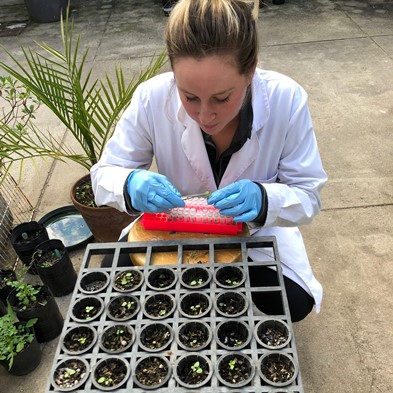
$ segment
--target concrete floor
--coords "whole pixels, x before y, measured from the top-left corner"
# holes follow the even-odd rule
[[[393,354],[393,298],[391,294],[393,275],[392,255],[393,179],[392,175],[393,129],[393,1],[287,0],[284,5],[274,7],[269,0],[261,10],[259,21],[261,39],[260,66],[287,74],[299,82],[308,92],[316,132],[322,157],[330,181],[323,192],[323,210],[313,223],[302,230],[315,273],[324,287],[324,301],[320,315],[313,314],[294,327],[304,387],[306,393],[391,393],[393,382],[392,358]],[[134,67],[163,48],[162,34],[166,19],[162,14],[159,0],[115,0],[107,2],[80,0],[71,2],[74,7],[75,30],[81,33],[82,45],[89,48],[89,59],[94,65],[94,73],[101,75],[105,71],[112,72],[115,63]],[[26,168],[21,186],[37,210],[37,219],[51,210],[70,203],[69,188],[85,171],[72,165],[48,162],[39,164],[39,170]],[[35,373],[22,377],[12,377],[0,369],[0,392],[44,392],[57,340],[43,345],[44,359]],[[17,37],[0,37],[0,44],[19,57],[19,44],[32,46],[34,40],[59,44],[59,23],[45,24],[30,23]],[[27,16],[22,0],[1,0],[0,22],[25,20]],[[65,130],[43,110],[39,113],[38,124],[62,136]],[[83,254],[83,250],[73,253],[73,262],[77,268]],[[64,297],[58,301],[65,315],[70,297]],[[0,48],[0,60],[6,58]]]

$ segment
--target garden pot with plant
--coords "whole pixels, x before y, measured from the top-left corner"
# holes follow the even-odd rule
[[[78,286],[81,292],[87,294],[96,294],[102,292],[109,285],[110,279],[109,274],[104,271],[93,270],[83,275],[79,282]]]
[[[0,363],[11,375],[25,375],[33,371],[39,364],[41,360],[42,353],[34,332],[33,327],[38,319],[31,319],[26,322],[15,322],[16,316],[10,305],[8,305],[8,313],[0,318]]]
[[[288,324],[282,320],[273,318],[268,318],[270,319],[259,321],[254,329],[254,334],[257,342],[263,347],[271,350],[275,350],[283,348],[287,346],[291,340],[292,334]]]
[[[113,283],[113,287],[119,292],[129,292],[137,290],[142,285],[144,278],[143,274],[139,270],[133,269],[126,269],[128,270],[123,270],[119,272],[114,276]]]
[[[219,345],[223,348],[229,350],[239,350],[245,348],[249,344],[252,337],[252,331],[250,327],[247,323],[243,321],[230,320],[228,321],[223,321],[218,324],[216,330],[216,340]]]
[[[12,53],[4,50],[4,54],[9,61],[0,61],[0,67],[19,82],[58,118],[68,132],[65,144],[59,144],[56,139],[47,137],[47,131],[32,128],[25,134],[11,134],[3,146],[10,151],[17,150],[18,154],[13,156],[13,161],[20,160],[36,156],[49,157],[63,161],[70,160],[83,167],[87,172],[100,158],[104,148],[124,110],[128,107],[136,88],[143,82],[156,75],[167,61],[165,51],[153,57],[150,63],[136,75],[125,76],[121,66],[116,65],[114,70],[115,80],[107,73],[101,78],[93,79],[92,75],[96,74],[87,61],[88,52],[79,35],[75,37],[73,33],[73,22],[69,20],[69,8],[60,24],[62,43],[62,49],[58,50],[58,44],[52,46],[46,43],[37,43],[37,48],[20,48],[23,58],[20,62]],[[110,207],[96,207],[91,189],[90,177],[88,173],[81,179],[76,182],[71,191],[71,198],[76,208],[84,218],[96,240],[100,242],[109,242],[118,240],[121,230],[136,218]],[[89,198],[78,201],[75,192],[82,189],[91,193]],[[76,143],[82,152],[75,152],[72,146]]]
[[[25,283],[21,280],[17,280],[9,283],[14,288],[10,293],[8,297],[8,301],[12,307],[20,321],[29,321],[30,319],[37,318],[34,328],[37,339],[40,343],[49,341],[60,335],[63,327],[64,321],[54,297],[47,286],[43,285],[33,285]]]
[[[16,253],[25,266],[28,266],[29,268],[28,272],[32,274],[36,274],[35,268],[32,264],[32,257],[34,253],[37,246],[44,241],[49,240],[49,236],[47,231],[44,225],[35,221],[30,221],[18,225],[13,229],[10,237],[10,241]]]
[[[147,280],[147,285],[152,289],[158,291],[165,291],[171,288],[175,285],[177,281],[177,277],[173,269],[167,268],[158,268],[152,270],[148,273]]]
[[[229,292],[224,292],[217,295],[214,304],[217,312],[221,315],[228,317],[234,318],[243,315],[247,311],[248,305],[248,299],[244,294],[240,292],[228,291]]]
[[[138,344],[141,348],[147,352],[156,352],[161,351],[167,348],[172,341],[174,335],[173,330],[168,324],[160,322],[156,322],[154,323],[142,326],[140,331],[138,335]]]
[[[133,344],[135,340],[135,333],[134,329],[131,325],[121,324],[117,324],[113,325],[110,325],[105,328],[101,336],[99,344],[101,349],[105,352],[113,354],[120,353],[129,350]]]
[[[184,323],[177,329],[176,336],[176,340],[179,346],[184,349],[190,351],[195,351],[199,350],[204,349],[208,346],[213,336],[212,331],[210,326],[204,322],[198,321],[189,321]]]
[[[84,323],[88,323],[97,320],[104,311],[104,304],[103,300],[99,297],[95,296],[91,296],[87,297],[84,297],[77,300],[75,302],[71,307],[71,314],[73,319],[77,322]]]
[[[281,387],[289,385],[294,382],[297,376],[298,372],[298,366],[290,355],[283,352],[270,352],[261,356],[260,360],[259,360],[257,369],[259,374],[264,382],[269,385],[276,387]]]
[[[88,362],[83,358],[75,357],[71,357],[63,360],[57,365],[51,377],[52,379],[52,383],[57,391],[72,391],[83,388],[83,386],[88,378],[90,369]]]
[[[192,292],[183,295],[179,301],[180,305],[179,310],[182,315],[189,318],[201,318],[207,315],[210,311],[212,304],[210,297],[206,294],[202,292]]]
[[[207,383],[211,378],[213,373],[213,369],[211,361],[207,356],[200,354],[194,353],[190,353],[180,357],[176,362],[174,366],[174,374],[175,378],[180,385],[187,388],[197,388],[201,387]]]
[[[8,283],[8,282],[17,280],[17,277],[15,271],[7,269],[0,269],[0,299],[5,305],[7,302],[7,298],[9,294],[12,290],[12,288]]]
[[[97,340],[97,332],[94,327],[87,326],[75,326],[68,330],[64,336],[61,340],[61,347],[64,352],[70,355],[78,355],[83,353],[87,353],[92,350]]]
[[[216,270],[215,274],[214,279],[218,286],[225,288],[235,288],[240,286],[244,283],[245,279],[245,275],[244,271],[241,267],[235,266],[221,266]]]
[[[39,244],[36,248],[32,258],[33,263],[36,270],[43,283],[48,287],[54,296],[62,296],[70,294],[76,285],[77,275],[67,250],[61,240],[57,239],[51,239]]]
[[[235,352],[223,355],[218,359],[217,364],[217,369],[216,373],[218,378],[220,382],[227,386],[234,387],[241,387],[246,385],[250,383],[254,376],[255,372],[255,368],[250,357],[240,352]]]
[[[176,307],[176,302],[174,297],[170,294],[158,293],[160,294],[155,294],[148,296],[145,300],[143,307],[143,311],[146,317],[153,319],[163,319],[171,316],[174,311]]]
[[[129,363],[126,359],[119,356],[112,356],[101,359],[97,362],[93,368],[92,373],[92,382],[95,387],[100,390],[105,390],[105,391],[118,389],[128,380],[130,373],[130,367]]]
[[[171,375],[171,365],[169,361],[166,357],[157,355],[148,355],[141,358],[136,362],[134,374],[134,381],[140,388],[149,390],[152,389],[156,389],[165,385],[169,379]]]
[[[134,317],[138,313],[140,306],[140,302],[135,296],[123,294],[123,295],[116,296],[110,300],[107,306],[107,310],[106,311],[109,318],[115,321],[123,321],[128,320]]]
[[[210,271],[206,268],[202,267],[193,267],[186,268],[186,269],[182,271],[180,278],[182,285],[183,286],[188,289],[200,289],[208,285],[211,279],[211,275]]]

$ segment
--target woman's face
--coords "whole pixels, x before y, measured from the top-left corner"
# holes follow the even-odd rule
[[[182,103],[189,116],[198,123],[203,131],[212,136],[220,133],[230,122],[236,118],[243,104],[247,92],[247,88],[251,81],[252,76],[240,75],[236,67],[229,62],[225,56],[210,56],[202,59],[196,59],[191,57],[181,58],[174,62],[173,69],[177,86]]]

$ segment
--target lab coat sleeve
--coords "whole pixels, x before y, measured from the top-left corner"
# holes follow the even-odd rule
[[[97,206],[105,205],[113,207],[121,211],[128,212],[123,195],[124,183],[131,172],[136,169],[149,169],[153,158],[153,149],[150,136],[150,127],[144,106],[143,94],[139,85],[134,94],[131,103],[122,116],[116,127],[114,134],[109,140],[98,163],[93,166],[90,171],[95,199]]]
[[[291,106],[287,133],[280,159],[276,182],[263,184],[268,195],[268,212],[264,227],[276,226],[289,227],[302,225],[310,223],[315,215],[321,210],[320,191],[328,179],[322,166],[311,118],[308,107],[308,101],[306,93],[299,85],[295,92]]]

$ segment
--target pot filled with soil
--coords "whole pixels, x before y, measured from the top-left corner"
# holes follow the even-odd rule
[[[32,258],[33,263],[36,270],[43,283],[48,287],[54,296],[64,296],[70,294],[74,289],[77,279],[77,275],[72,263],[69,255],[62,241],[58,239],[50,239],[39,244],[36,248]]]
[[[4,269],[0,269],[0,300],[5,304],[7,304],[7,298],[9,294],[12,290],[12,287],[7,283],[9,282],[16,281],[17,279],[15,272],[12,270]]]
[[[29,222],[25,222],[18,225],[13,229],[10,237],[10,241],[16,253],[24,265],[29,266],[28,273],[32,274],[36,274],[36,270],[32,264],[32,257],[35,250],[38,245],[44,241],[49,240],[49,236],[47,231],[44,225],[35,221],[31,221]]]
[[[128,379],[130,375],[130,366],[128,362],[125,358],[118,356],[114,355],[108,358],[100,359],[95,365],[92,370],[92,383],[97,389],[106,391],[110,390],[114,390],[120,388],[125,384]]]
[[[181,274],[180,279],[182,286],[188,289],[200,289],[207,286],[210,282],[211,278],[211,273],[207,268],[203,267],[198,267],[195,266],[184,269]]]
[[[202,292],[193,292],[185,294],[181,297],[179,301],[180,307],[180,313],[184,316],[188,318],[200,318],[208,315],[212,306],[210,297]]]
[[[166,357],[157,355],[148,355],[141,358],[136,362],[134,374],[133,376],[135,384],[139,386],[140,388],[148,390],[152,389],[156,389],[165,385],[168,381],[171,375],[171,365],[169,361]]]
[[[123,321],[128,320],[136,316],[140,308],[140,304],[138,298],[134,296],[125,294],[117,296],[111,299],[107,306],[107,311],[106,309],[107,316],[111,319],[115,321]]]
[[[265,348],[274,350],[284,348],[291,342],[292,334],[287,323],[282,320],[273,318],[267,320],[259,321],[255,327],[254,331],[254,335],[256,340],[261,346]]]
[[[249,344],[252,337],[252,331],[249,326],[246,322],[242,321],[228,320],[230,321],[223,321],[219,323],[216,329],[216,335],[215,335],[217,343],[223,348],[229,350],[239,350],[245,348]]]
[[[176,307],[175,299],[171,294],[158,293],[160,294],[155,294],[148,296],[145,300],[143,307],[143,312],[146,317],[153,319],[162,319],[167,318],[172,315]]]
[[[291,356],[288,354],[280,352],[270,352],[261,356],[257,367],[259,375],[266,384],[276,387],[286,386],[294,382],[297,376],[298,372],[298,367]]]
[[[147,283],[148,287],[156,291],[165,291],[173,287],[177,281],[177,277],[173,269],[167,268],[159,268],[152,270],[148,273],[147,278]]]
[[[198,388],[208,383],[211,378],[213,373],[213,369],[211,361],[207,356],[201,354],[195,353],[189,353],[191,354],[184,355],[177,359],[174,368],[174,375],[177,382],[182,386],[188,388]]]
[[[217,376],[221,383],[227,386],[234,387],[241,387],[249,384],[252,380],[255,374],[255,368],[250,357],[240,352],[234,352],[227,354],[223,355],[218,359],[217,364]]]
[[[248,300],[244,294],[240,292],[234,292],[230,291],[228,292],[224,292],[217,295],[214,304],[216,311],[223,316],[228,317],[234,318],[242,315],[246,313],[248,306]]]
[[[171,343],[173,339],[174,334],[172,328],[168,324],[160,322],[156,322],[151,324],[142,326],[138,336],[138,344],[144,351],[149,352],[156,352],[164,350]]]
[[[226,288],[234,288],[242,286],[244,284],[246,276],[244,271],[241,267],[235,266],[231,266],[225,265],[227,266],[221,266],[215,271],[214,280],[219,287]]]
[[[82,293],[89,294],[93,295],[101,292],[105,290],[109,284],[110,280],[110,277],[108,273],[104,271],[91,271],[83,275],[80,280],[78,286]]]
[[[104,303],[102,299],[96,296],[89,296],[76,300],[72,308],[71,313],[73,319],[77,322],[84,323],[88,323],[92,321],[97,320],[103,312],[104,308]]]
[[[139,270],[133,269],[127,269],[116,273],[116,274],[113,280],[113,284],[112,284],[116,291],[121,292],[129,292],[134,291],[141,287],[144,278],[143,274]]]
[[[61,347],[64,352],[70,355],[77,355],[90,352],[95,344],[97,340],[97,334],[96,330],[92,327],[88,326],[76,326],[68,330],[61,341]]]
[[[61,361],[56,367],[51,377],[53,385],[57,391],[70,391],[82,388],[86,381],[89,375],[89,370],[90,370],[88,362],[85,359],[77,357],[71,357]]]
[[[107,353],[117,354],[123,352],[127,350],[131,347],[135,340],[135,332],[133,327],[129,325],[123,324],[115,324],[106,327],[103,332],[100,339],[99,345],[102,350]]]
[[[179,346],[186,350],[193,351],[204,349],[210,344],[212,337],[212,332],[211,327],[204,322],[200,321],[189,321],[182,324],[178,329],[176,335],[176,340]]]

